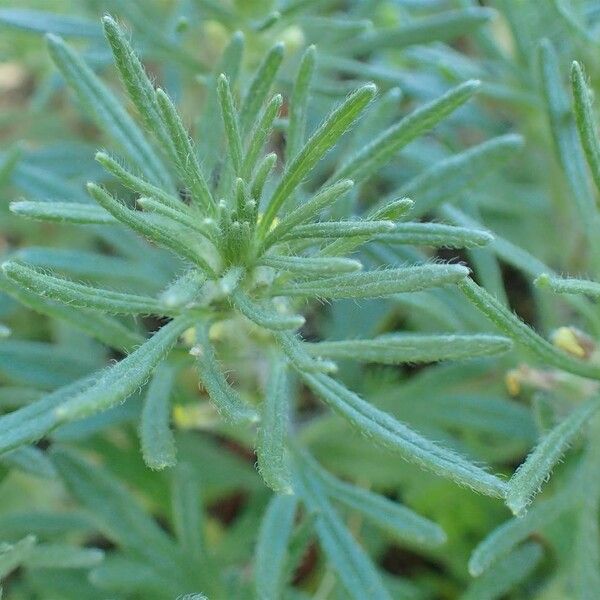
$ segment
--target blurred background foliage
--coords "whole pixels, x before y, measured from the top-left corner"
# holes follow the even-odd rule
[[[497,234],[493,249],[438,250],[438,258],[466,261],[478,281],[544,334],[573,323],[593,336],[600,333],[596,309],[577,314],[572,304],[540,292],[531,285],[539,260],[561,274],[594,271],[567,176],[556,154],[541,91],[536,58],[539,39],[550,38],[557,52],[565,91],[572,59],[583,62],[592,89],[599,80],[600,4],[592,0],[495,0],[479,3],[468,0],[230,0],[0,0],[0,251],[4,257],[15,256],[78,278],[126,289],[132,278],[152,291],[162,284],[145,266],[154,249],[144,243],[102,235],[94,228],[27,221],[9,213],[8,201],[21,198],[78,200],[86,182],[107,179],[93,158],[97,149],[110,142],[82,112],[49,60],[42,33],[55,32],[73,44],[108,84],[122,96],[99,18],[108,11],[127,27],[147,69],[174,99],[202,147],[202,134],[218,120],[207,89],[232,33],[243,31],[247,49],[240,77],[248,79],[267,49],[280,39],[287,44],[277,86],[287,95],[302,51],[312,42],[318,45],[319,57],[308,129],[312,130],[332,104],[362,82],[375,81],[386,107],[369,116],[384,126],[467,78],[481,79],[481,93],[432,132],[412,143],[354,198],[358,206],[369,206],[386,194],[402,190],[416,200],[416,210],[423,219],[478,223]],[[122,530],[146,518],[171,536],[173,472],[152,472],[142,463],[135,424],[141,405],[140,393],[122,406],[77,424],[64,426],[38,445],[36,456],[0,455],[0,539],[12,544],[32,534],[50,549],[11,566],[0,554],[6,599],[165,598],[166,583],[155,596],[145,588],[160,576],[127,556],[133,542]],[[397,499],[444,527],[449,541],[438,549],[412,548],[350,513],[346,522],[386,575],[393,598],[596,598],[577,594],[573,519],[567,514],[532,537],[543,549],[523,547],[523,574],[507,563],[500,584],[479,592],[466,566],[475,545],[511,515],[503,505],[393,458],[352,433],[343,421],[322,410],[306,392],[301,395],[302,437],[320,463],[334,474]],[[423,433],[490,464],[497,473],[511,474],[544,430],[547,414],[565,410],[556,394],[586,395],[580,381],[562,380],[545,389],[515,351],[503,357],[421,367],[341,366],[340,377],[370,400]],[[180,378],[172,403],[179,459],[189,471],[178,476],[197,478],[203,506],[202,525],[211,563],[226,578],[229,598],[252,597],[252,555],[269,493],[255,471],[251,441],[218,422],[200,397],[193,375]],[[8,412],[119,357],[65,323],[40,315],[1,293],[0,319],[13,333],[0,343],[0,408]],[[443,289],[368,303],[345,301],[310,307],[307,337],[353,338],[400,330],[427,332],[489,331],[489,324],[453,289]],[[300,531],[285,598],[345,598],[314,538]],[[251,391],[258,367],[252,340],[225,326],[219,335],[240,385]],[[409,250],[372,246],[369,259],[377,266],[388,252],[398,260],[411,260]],[[369,122],[344,142],[359,147],[371,139]],[[570,462],[565,461],[548,487],[548,495],[569,476]],[[83,482],[90,465],[107,471],[106,479]],[[153,331],[156,324],[147,319],[135,324],[140,332]],[[62,565],[51,560],[54,546],[67,553]],[[60,449],[51,463],[44,452],[49,444]],[[70,562],[65,545],[80,551]],[[72,262],[71,249],[87,252]],[[490,148],[488,140],[509,135]]]

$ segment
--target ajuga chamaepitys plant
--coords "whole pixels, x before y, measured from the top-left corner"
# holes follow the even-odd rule
[[[550,2],[551,9],[510,0],[493,2],[495,10],[469,2],[89,2],[79,15],[0,6],[0,24],[28,39],[43,31],[54,71],[43,73],[39,60],[30,67],[42,83],[32,96],[24,131],[6,131],[0,185],[13,198],[7,211],[0,288],[0,573],[10,598],[595,598],[600,589],[597,194],[600,191],[600,141],[592,91],[580,62],[572,62],[571,97],[566,93],[567,64],[594,44],[600,13],[591,3]]]

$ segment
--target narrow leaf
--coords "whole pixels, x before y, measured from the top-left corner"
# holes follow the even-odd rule
[[[402,223],[396,225],[393,231],[377,235],[375,239],[390,244],[405,244],[452,248],[470,248],[483,246],[488,244],[494,239],[492,235],[485,231],[434,223]]]
[[[595,298],[600,296],[600,283],[588,280],[572,278],[564,278],[556,276],[552,274],[543,273],[536,278],[534,282],[536,286],[542,289],[549,288],[553,293],[566,294],[585,294]]]
[[[234,171],[237,175],[241,175],[242,161],[242,145],[236,111],[234,105],[229,82],[225,75],[221,74],[217,81],[217,89],[221,113],[227,139],[229,149],[229,153]]]
[[[213,348],[204,327],[196,326],[197,344],[193,347],[191,352],[197,359],[197,365],[200,379],[211,399],[222,416],[233,423],[244,424],[258,421],[258,416],[255,410],[244,402],[228,383],[216,359]]]
[[[145,383],[156,367],[165,357],[174,345],[179,337],[192,323],[190,316],[176,318],[163,327],[135,351],[119,362],[100,373],[94,383],[85,390],[71,398],[55,409],[56,416],[62,421],[70,421],[88,416],[107,409],[123,401]]]
[[[313,296],[336,299],[341,298],[370,298],[381,297],[408,292],[413,292],[449,284],[455,284],[465,279],[468,274],[468,268],[460,265],[432,265],[426,265],[393,269],[386,269],[353,274],[346,274],[333,277],[291,283],[274,289],[272,294],[286,296]]]
[[[325,239],[345,237],[355,237],[374,236],[378,234],[389,232],[394,229],[394,225],[391,221],[350,220],[346,221],[328,221],[299,225],[295,227],[284,236],[283,240],[304,239]]]
[[[297,496],[287,495],[280,496],[274,495],[270,501],[265,511],[261,522],[254,554],[254,582],[257,598],[278,598],[282,596],[285,583],[286,572],[285,568],[289,542],[291,538],[298,501]]]
[[[567,449],[575,437],[600,407],[600,402],[597,398],[587,402],[576,409],[558,425],[551,430],[539,443],[533,451],[519,467],[510,479],[506,502],[508,506],[515,515],[520,516],[524,513],[544,482],[548,479],[553,468]]]
[[[171,310],[153,298],[108,290],[78,283],[59,277],[46,274],[28,266],[12,261],[2,263],[2,270],[9,279],[42,297],[50,299],[64,304],[81,308],[98,310],[116,314],[157,314],[161,315],[172,314]]]
[[[467,81],[451,90],[439,98],[416,110],[381,134],[338,169],[334,175],[336,179],[351,179],[357,182],[361,182],[376,172],[392,158],[397,152],[411,141],[433,127],[472,97],[479,87],[479,81]]]
[[[141,415],[139,432],[143,457],[146,465],[152,469],[159,470],[173,466],[176,462],[176,449],[174,437],[170,427],[170,404],[172,389],[174,384],[175,370],[167,364],[162,364],[156,370],[147,390]]]
[[[9,207],[11,212],[20,216],[38,220],[63,223],[94,224],[113,224],[118,223],[116,219],[106,211],[100,207],[72,202],[50,202],[28,201],[17,201],[11,203]]]
[[[31,554],[36,543],[35,536],[30,535],[13,544],[8,544],[4,543],[0,545],[0,579],[4,579],[11,572],[22,564]]]
[[[300,373],[307,385],[336,412],[346,419],[360,432],[374,442],[397,452],[404,458],[453,481],[490,496],[504,498],[507,488],[506,483],[453,451],[442,447],[424,438],[396,419],[364,401],[357,395],[326,375],[316,374]]]
[[[362,265],[358,260],[344,258],[288,256],[267,255],[260,260],[261,264],[292,273],[303,274],[332,274],[358,271],[362,269]]]
[[[244,316],[258,325],[267,329],[276,331],[293,330],[299,329],[305,323],[305,319],[300,315],[289,315],[277,313],[275,307],[266,309],[252,302],[248,296],[239,290],[235,290],[231,295],[233,302],[236,307]]]
[[[369,84],[353,92],[342,104],[332,111],[293,160],[288,165],[267,206],[259,227],[259,231],[263,236],[268,231],[273,220],[284,203],[317,163],[336,143],[341,136],[352,126],[375,95],[376,89],[374,85]]]
[[[509,350],[512,346],[511,340],[505,337],[489,335],[434,335],[412,334],[386,334],[372,340],[356,339],[345,341],[327,341],[304,345],[311,355],[335,360],[346,359],[385,364],[432,362],[443,360],[458,360],[498,354]]]
[[[261,475],[268,486],[276,492],[282,494],[289,494],[293,492],[289,467],[287,460],[286,442],[288,435],[288,417],[290,392],[286,365],[280,361],[273,361],[269,380],[261,411],[261,420],[257,435],[257,444],[256,448],[258,467]]]

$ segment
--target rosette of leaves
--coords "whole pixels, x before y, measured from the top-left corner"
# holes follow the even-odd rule
[[[493,238],[482,229],[406,220],[413,206],[409,198],[385,198],[360,214],[354,208],[361,195],[356,191],[405,146],[463,105],[479,87],[475,80],[463,83],[375,135],[367,145],[345,153],[347,134],[361,118],[375,120],[386,105],[371,83],[354,90],[307,136],[305,132],[316,50],[311,46],[302,57],[283,116],[283,96],[270,94],[284,51],[279,43],[265,57],[243,94],[238,95],[236,83],[242,57],[243,36],[235,35],[212,81],[219,113],[211,116],[225,143],[216,140],[209,172],[167,93],[154,87],[119,26],[108,16],[103,23],[123,83],[145,129],[144,133],[114,96],[68,45],[55,35],[47,37],[52,58],[88,113],[120,145],[121,157],[100,151],[96,158],[107,172],[109,185],[87,184],[91,201],[48,202],[21,201],[11,204],[12,211],[29,218],[101,227],[122,236],[121,247],[145,253],[131,264],[131,280],[125,291],[78,282],[19,259],[3,263],[4,288],[31,308],[65,321],[110,346],[128,353],[121,361],[69,383],[25,407],[0,418],[0,447],[3,452],[19,449],[62,426],[108,410],[125,400],[149,380],[139,429],[145,462],[155,470],[175,465],[177,452],[170,426],[169,399],[177,374],[195,364],[198,378],[224,422],[236,432],[255,432],[258,468],[266,484],[278,494],[266,514],[259,540],[255,574],[258,597],[278,597],[286,581],[285,549],[291,542],[298,501],[312,517],[306,526],[315,530],[330,564],[349,595],[358,598],[391,596],[372,562],[344,525],[331,501],[339,502],[414,545],[433,546],[443,543],[445,535],[434,523],[383,497],[335,479],[315,462],[302,444],[301,428],[295,417],[294,383],[300,382],[372,442],[439,475],[493,497],[505,498],[508,484],[464,456],[426,438],[360,397],[335,377],[337,359],[394,365],[492,355],[510,348],[506,337],[483,334],[447,335],[390,334],[373,339],[306,342],[301,333],[306,318],[301,314],[308,301],[387,298],[454,284],[464,285],[469,272],[463,265],[427,262],[374,268],[362,248],[370,241],[397,246],[414,244],[455,248],[483,246]],[[233,322],[269,365],[263,392],[252,402],[229,382],[221,364],[214,331],[223,322]],[[153,315],[161,325],[149,339],[117,315]],[[69,473],[86,471],[62,458],[56,462],[80,499],[90,501],[91,482],[75,484]],[[272,134],[275,123],[285,131],[285,148],[278,147]],[[153,243],[146,247],[119,226],[124,226]],[[137,269],[146,273],[144,284],[136,287]]]

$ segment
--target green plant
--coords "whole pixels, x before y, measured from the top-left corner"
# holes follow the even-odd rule
[[[592,597],[598,588],[597,384],[600,375],[594,339],[600,332],[595,306],[580,294],[598,297],[598,282],[560,277],[541,260],[565,270],[597,274],[597,211],[588,175],[597,186],[600,163],[592,96],[578,62],[572,66],[573,112],[562,85],[559,59],[550,41],[539,41],[549,17],[572,52],[589,42],[596,13],[585,3],[580,13],[559,1],[549,11],[508,0],[496,3],[516,46],[511,55],[503,35],[482,27],[499,15],[466,2],[449,3],[451,10],[392,8],[391,3],[351,3],[343,19],[332,12],[335,2],[220,4],[202,1],[175,8],[157,3],[146,18],[137,2],[117,14],[130,21],[146,62],[157,61],[161,82],[179,81],[172,96],[155,84],[119,24],[105,15],[103,29],[129,103],[122,103],[95,71],[106,70],[106,56],[89,66],[58,34],[92,39],[87,56],[102,45],[94,22],[37,13],[0,10],[0,21],[33,31],[54,30],[46,37],[51,58],[107,147],[73,174],[32,167],[30,152],[17,149],[5,154],[1,180],[28,194],[10,204],[11,214],[41,223],[54,237],[42,248],[36,231],[2,263],[1,291],[41,315],[45,338],[14,318],[0,343],[3,414],[0,418],[0,458],[7,469],[62,482],[55,493],[35,487],[36,508],[0,514],[0,574],[22,573],[7,580],[9,592],[19,597],[153,597],[264,598],[484,598],[557,596]],[[199,13],[219,21],[219,37],[229,39],[215,67],[210,69],[181,41]],[[571,211],[580,219],[585,257],[548,243],[540,212],[572,222]],[[514,313],[515,295],[505,265],[520,271],[537,286],[529,303],[539,326],[556,330],[550,342]],[[385,561],[388,551],[418,565],[405,578]],[[202,87],[202,110],[190,111],[182,90],[199,99],[190,81],[195,74]],[[556,168],[538,117],[544,107],[560,168]],[[523,166],[503,167],[525,144],[514,128],[526,134]],[[64,489],[84,510],[64,513]],[[168,36],[156,27],[166,13],[172,16]],[[462,52],[446,43],[460,38],[472,45]],[[552,197],[566,189],[575,209]],[[513,200],[534,197],[537,213]],[[215,37],[204,41],[199,55],[212,53]],[[6,481],[20,498],[27,483]],[[233,524],[227,523],[228,501],[236,506]],[[516,516],[503,523],[503,502]],[[568,295],[566,305],[542,291]],[[550,560],[535,532],[557,556]],[[542,489],[564,454],[566,462]],[[565,325],[576,313],[581,329]],[[317,551],[319,564],[303,570]],[[180,116],[174,97],[189,111]],[[420,370],[409,365],[442,362]]]

